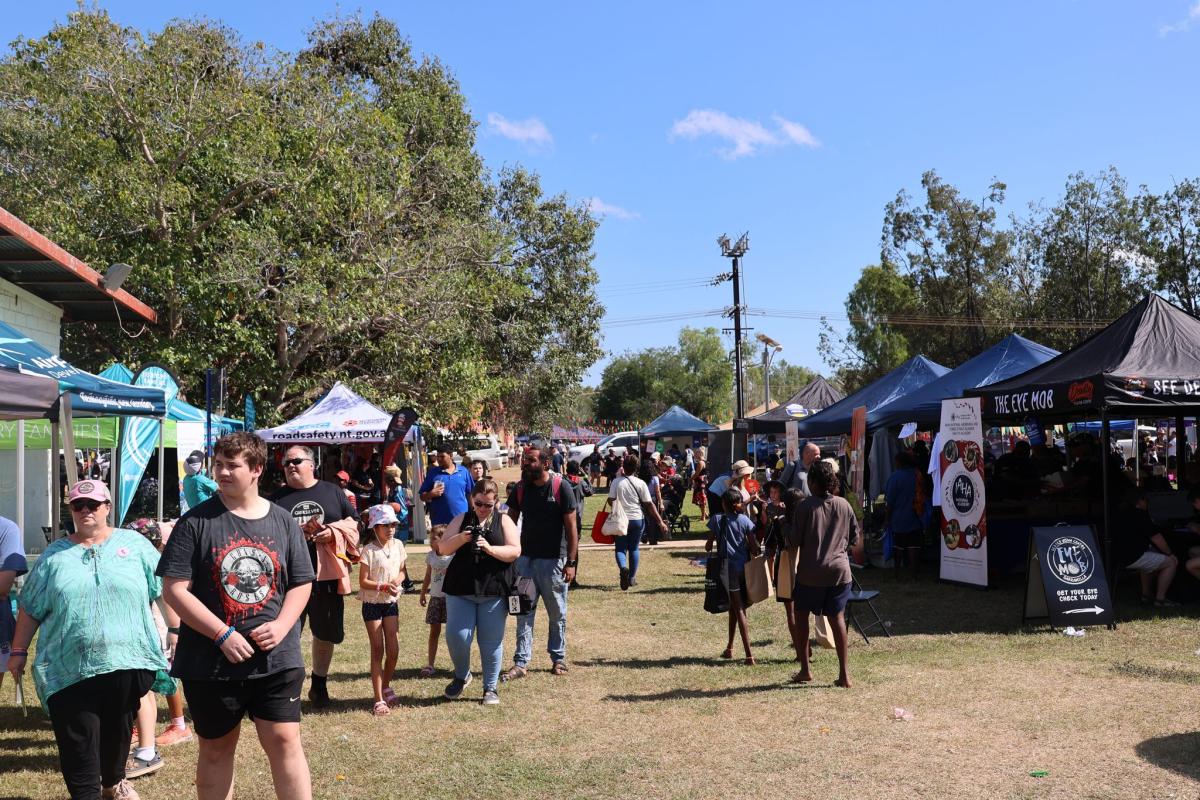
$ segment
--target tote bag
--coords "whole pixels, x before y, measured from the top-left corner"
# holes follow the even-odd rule
[[[782,548],[779,553],[776,568],[775,580],[776,596],[780,602],[793,599],[793,590],[798,561],[798,548]]]
[[[770,562],[764,554],[749,560],[744,567],[744,581],[746,601],[748,606],[765,600],[774,595],[774,588],[772,582]]]

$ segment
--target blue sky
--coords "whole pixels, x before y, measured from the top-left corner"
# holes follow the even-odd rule
[[[544,189],[590,200],[605,216],[595,244],[601,298],[608,308],[603,344],[613,352],[672,343],[682,324],[722,326],[719,317],[680,318],[731,304],[730,288],[700,285],[726,267],[714,239],[749,230],[752,248],[743,263],[749,307],[838,314],[862,266],[877,262],[883,207],[903,187],[915,193],[923,170],[932,168],[971,196],[980,197],[994,176],[1009,184],[1007,211],[1022,212],[1030,201],[1055,201],[1068,174],[1116,166],[1130,183],[1162,190],[1174,179],[1200,176],[1200,114],[1196,78],[1200,73],[1200,0],[1160,0],[1142,3],[1051,0],[986,4],[957,2],[853,3],[631,3],[365,2],[357,6],[314,0],[288,2],[112,0],[103,4],[118,21],[154,31],[171,17],[203,15],[224,20],[252,40],[296,50],[314,20],[358,9],[396,19],[418,51],[436,55],[456,73],[479,125],[479,148],[492,168],[519,162],[542,175]],[[781,342],[787,360],[820,369],[817,321],[754,316],[749,324]],[[6,8],[4,38],[41,35],[76,6],[74,0],[42,0]],[[619,322],[665,315],[664,322]],[[587,376],[597,383],[603,360]]]

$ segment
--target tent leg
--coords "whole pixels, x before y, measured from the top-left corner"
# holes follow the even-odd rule
[[[1111,599],[1114,605],[1113,617],[1115,621],[1115,605],[1116,588],[1114,580],[1116,573],[1113,563],[1112,542],[1110,531],[1109,491],[1110,483],[1109,478],[1111,455],[1110,432],[1110,426],[1106,408],[1101,410],[1102,438],[1100,452],[1102,459],[1102,499],[1103,507],[1102,514],[1104,539],[1105,569],[1111,592]],[[1114,630],[1116,621],[1109,623],[1109,628]]]
[[[22,533],[23,539],[26,526],[25,513],[25,420],[18,420],[17,425],[16,458],[17,456],[16,521],[18,526]],[[23,540],[22,547],[28,547]]]
[[[1183,489],[1185,484],[1186,472],[1187,437],[1186,432],[1185,418],[1181,416],[1176,418],[1176,426],[1175,430],[1176,440],[1176,484],[1179,489]]]
[[[164,495],[164,470],[165,448],[165,418],[159,419],[158,424],[157,479],[157,520],[160,525],[163,521]]]
[[[67,474],[68,488],[73,488],[79,479],[78,466],[75,460],[75,447],[73,433],[73,425],[70,398],[69,393],[61,396],[60,407],[60,416],[62,445]]]
[[[51,507],[51,541],[58,537],[61,523],[61,510],[62,496],[60,487],[61,475],[61,469],[57,450],[60,442],[60,426],[58,422],[51,422],[51,485],[50,489]]]

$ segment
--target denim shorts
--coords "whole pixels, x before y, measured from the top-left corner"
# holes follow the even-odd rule
[[[362,605],[362,616],[364,621],[379,621],[386,617],[394,617],[398,616],[398,606],[396,602],[384,603],[374,603],[364,602]]]

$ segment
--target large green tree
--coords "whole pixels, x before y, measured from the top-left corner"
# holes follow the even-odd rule
[[[0,195],[8,208],[92,264],[126,261],[137,267],[126,285],[160,312],[160,322],[134,337],[97,325],[69,325],[64,350],[89,367],[115,359],[135,364],[155,359],[173,368],[190,389],[205,366],[227,367],[234,396],[249,391],[264,401],[267,420],[295,412],[339,378],[386,407],[409,402],[445,423],[481,417],[505,418],[552,406],[597,357],[599,309],[591,260],[595,223],[581,204],[543,194],[536,176],[515,168],[492,178],[475,152],[475,125],[455,79],[437,59],[417,57],[395,25],[386,19],[338,19],[316,24],[303,51],[291,55],[242,41],[232,29],[206,20],[175,21],[147,37],[91,10],[78,12],[40,39],[19,39],[0,63]]]
[[[911,326],[898,326],[890,320],[894,317],[913,317],[920,307],[913,277],[900,274],[893,263],[865,267],[850,293],[845,304],[850,323],[848,333],[842,340],[826,322],[820,335],[819,349],[824,359],[834,370],[840,384],[850,393],[881,377],[914,354],[913,347],[918,345],[910,341]]]
[[[677,346],[652,348],[620,355],[613,359],[604,371],[593,401],[597,416],[604,419],[647,420],[660,414],[672,405],[678,405],[700,418],[715,419],[727,417],[732,407],[733,373],[731,359],[716,328],[699,329],[686,327],[680,331]]]
[[[1159,195],[1143,187],[1135,203],[1140,232],[1141,253],[1148,267],[1154,271],[1155,287],[1168,291],[1190,314],[1200,314],[1200,179],[1194,178],[1176,182],[1170,189]]]

